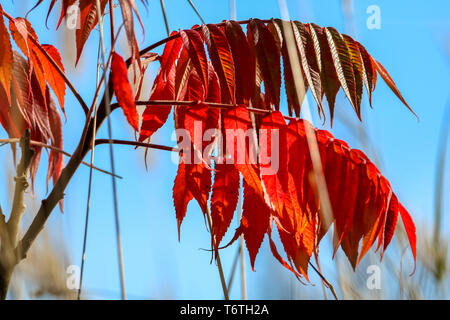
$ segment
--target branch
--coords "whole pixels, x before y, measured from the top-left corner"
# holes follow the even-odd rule
[[[329,289],[333,295],[335,299],[335,300],[339,300],[338,296],[337,295],[333,286],[332,285],[322,274],[311,262],[308,262],[309,264],[313,269],[319,276]]]
[[[24,200],[24,195],[26,190],[29,186],[28,177],[29,170],[35,151],[30,148],[30,131],[27,129],[20,140],[20,145],[22,152],[21,160],[17,168],[17,174],[15,178],[15,189],[13,203],[10,216],[7,225],[7,230],[9,235],[11,245],[15,245],[20,222],[26,207]]]
[[[201,107],[206,106],[211,108],[226,109],[232,108],[237,106],[237,104],[230,104],[210,102],[196,101],[188,101],[166,100],[151,100],[147,101],[135,101],[135,105],[147,105],[165,107],[171,107],[172,105],[181,106],[195,106],[200,105]],[[249,112],[261,114],[268,114],[274,111],[271,110],[261,109],[249,107],[246,108]],[[111,111],[112,111],[120,107],[118,103],[112,103],[111,106]],[[297,119],[296,117],[292,117],[283,115],[284,118],[288,120]]]
[[[191,0],[187,0],[192,8],[199,18],[201,20],[202,24],[206,24],[205,23],[203,19],[195,6]]]
[[[4,236],[6,233],[6,226],[5,215],[3,213],[1,206],[0,207],[0,242],[3,241]]]
[[[38,146],[41,147],[52,150],[56,152],[62,153],[64,155],[68,157],[72,156],[73,155],[59,148],[49,145],[43,143],[38,141],[30,140],[30,145]],[[122,179],[122,177],[114,174],[105,170],[92,165],[82,160],[82,164],[100,172]],[[20,142],[20,138],[13,138],[9,139],[0,139],[0,144],[15,143]]]
[[[166,151],[179,152],[179,148],[170,147],[162,145],[132,141],[113,139],[112,140],[106,139],[96,139],[95,141],[95,145],[108,144],[113,143],[111,144],[123,145],[138,146],[156,149],[162,150]]]

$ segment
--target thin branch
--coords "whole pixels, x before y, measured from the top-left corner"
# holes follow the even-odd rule
[[[67,85],[74,95],[75,97],[79,102],[85,113],[86,114],[87,114],[89,109],[88,109],[87,105],[79,93],[63,71],[61,69],[55,61],[39,43],[37,39],[35,39],[33,35],[29,34],[28,35],[29,39],[34,43],[45,56],[48,60],[61,76],[64,80]],[[4,11],[2,11],[4,16],[11,21],[15,20],[14,19],[14,18]]]
[[[308,263],[319,276],[329,289],[333,295],[335,299],[335,300],[339,300],[339,299],[335,291],[333,286],[332,285],[322,274],[310,261]]]
[[[226,281],[225,280],[223,269],[219,253],[217,250],[216,253],[217,265],[218,269],[221,283],[224,295],[224,300],[229,300],[229,294]],[[213,247],[216,248],[216,241],[215,237],[212,233],[212,219],[210,211],[208,206],[206,206],[206,210],[207,220],[210,232],[211,232],[212,242]]]
[[[239,244],[238,249],[233,260],[231,271],[228,282],[227,283],[227,287],[228,291],[231,291],[231,287],[233,283],[234,277],[239,259],[240,255],[240,250],[241,244]]]
[[[35,151],[30,148],[30,131],[26,129],[24,136],[20,140],[20,145],[22,152],[21,159],[17,168],[17,174],[15,178],[15,189],[12,208],[9,219],[7,223],[7,227],[11,245],[15,248],[20,223],[26,207],[25,204],[25,190],[29,187],[28,178],[28,174]]]
[[[166,13],[164,2],[164,0],[160,0],[160,3],[163,16],[166,30],[167,34],[168,37],[170,34],[170,30]]]
[[[169,100],[150,100],[148,101],[135,101],[135,105],[146,105],[166,107],[171,107],[172,105],[181,106],[194,106],[198,105],[202,107],[206,106],[212,108],[227,109],[239,106],[236,104],[217,103],[211,102],[185,101]],[[263,114],[268,114],[274,111],[271,110],[261,109],[249,107],[245,108],[250,112],[254,113]],[[111,110],[115,110],[115,109],[119,108],[119,104],[114,102],[111,106]],[[283,117],[288,120],[297,119],[296,117],[284,116]]]
[[[115,28],[114,17],[114,9],[113,0],[109,0],[110,19],[110,30],[111,44],[114,44],[115,42],[114,32]],[[111,50],[112,52],[114,51],[114,47],[112,46]]]
[[[114,216],[115,221],[116,241],[118,255],[119,275],[121,294],[122,301],[126,299],[125,281],[123,261],[121,239],[120,234],[119,217],[116,180],[112,179],[113,198]],[[100,31],[101,56],[105,74],[107,69],[107,65],[105,57],[105,47],[103,35],[103,20],[101,17],[100,4],[100,0],[96,0],[96,6],[99,23],[98,23]],[[110,107],[110,103],[111,99],[108,88],[105,91],[105,104],[104,104],[106,112],[109,115],[111,111]],[[113,147],[112,144],[109,144],[109,150],[111,169],[112,172],[115,173],[115,167]],[[112,129],[111,118],[107,116],[107,127],[109,140],[113,139],[112,138]],[[111,16],[115,13],[111,12],[110,14]],[[113,43],[111,43],[111,47],[113,47]]]
[[[181,151],[177,148],[154,144],[149,143],[145,143],[133,141],[124,140],[112,139],[96,139],[95,141],[95,145],[108,144],[112,143],[113,144],[122,145],[137,146],[149,148],[162,150],[167,151],[177,152]]]
[[[445,172],[445,165],[447,150],[447,146],[449,138],[450,132],[450,99],[446,104],[440,132],[438,143],[438,148],[436,168],[435,175],[435,186],[434,209],[434,225],[433,240],[435,248],[439,248],[441,239],[442,202],[443,197]]]
[[[204,21],[197,9],[194,4],[191,0],[187,0],[192,8],[195,12],[201,21],[203,25],[204,24],[206,23]]]
[[[62,154],[68,157],[72,157],[72,154],[69,153],[59,148],[49,145],[43,143],[38,141],[30,140],[30,145],[32,145],[45,148]],[[110,175],[116,178],[122,179],[122,177],[114,174],[105,170],[92,165],[84,161],[81,161],[82,164],[100,172]],[[11,144],[20,142],[20,138],[12,138],[8,139],[0,139],[0,144]]]
[[[104,66],[103,72],[99,82],[98,83],[94,94],[94,98],[90,108],[89,109],[87,116],[88,119],[91,118],[94,108],[96,112],[100,109],[100,105],[97,109],[95,109],[100,91],[101,88],[106,78],[107,71],[112,60],[112,51],[111,51],[107,62],[106,67]],[[104,94],[103,98],[101,102],[104,107],[106,104],[106,100],[107,94],[109,97],[109,92],[113,92],[112,82],[108,81]],[[87,133],[90,128],[91,122],[87,121],[83,129],[81,137],[81,144],[84,145]],[[112,50],[114,49],[120,32],[124,24],[122,24],[116,34],[114,41],[116,41],[112,45]],[[97,125],[96,115],[94,115],[93,124],[95,129]],[[109,111],[105,116],[106,118],[110,113]],[[94,136],[96,135],[96,131],[94,129]],[[100,51],[99,55],[101,53],[101,49]],[[105,111],[107,110],[102,110]]]
[[[83,286],[83,280],[85,263],[87,243],[88,230],[90,209],[90,203],[92,191],[93,170],[91,168],[89,172],[88,190],[86,210],[85,221],[85,227],[84,232],[82,253],[81,262],[80,274],[79,285],[77,296],[77,300],[81,299],[82,290]],[[97,89],[99,87],[100,67],[100,61],[101,45],[100,42],[98,48],[97,61],[96,84]],[[90,164],[93,165],[94,160],[95,148],[95,144],[94,139],[92,139]],[[97,114],[97,108],[94,111],[94,122],[93,135],[96,136],[97,130],[96,126]],[[112,5],[110,1],[110,8],[112,12]],[[112,38],[112,42],[114,43],[114,39]],[[95,102],[94,106],[96,106],[96,100]],[[112,35],[114,29],[112,29]],[[103,75],[106,73],[104,71]]]

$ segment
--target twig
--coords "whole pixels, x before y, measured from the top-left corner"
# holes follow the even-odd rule
[[[444,185],[444,179],[445,165],[447,150],[447,143],[449,138],[450,130],[450,99],[446,105],[442,122],[440,136],[439,134],[438,149],[437,162],[435,174],[435,190],[434,209],[435,213],[434,230],[433,234],[434,236],[433,243],[434,241],[435,248],[439,248],[440,237],[441,231],[442,209],[442,204]]]
[[[95,141],[95,145],[108,144],[112,143],[113,144],[122,145],[137,146],[156,149],[167,151],[177,152],[181,151],[177,148],[167,146],[148,143],[145,143],[133,141],[124,140],[112,139],[113,140],[107,139],[96,139]]]
[[[121,295],[122,300],[126,300],[125,283],[122,250],[120,235],[119,218],[118,206],[117,191],[116,183],[115,179],[112,179],[113,196],[114,216],[115,220],[116,240],[118,254],[119,274],[120,281]],[[103,21],[101,18],[100,4],[100,0],[96,0],[96,6],[98,19],[99,23],[100,33],[101,54],[103,66],[106,73],[107,67],[105,56],[105,50],[103,34]],[[110,106],[111,97],[110,97],[108,88],[105,91],[105,104],[106,113],[109,115],[111,111]],[[113,149],[112,144],[109,144],[109,150],[111,167],[111,171],[115,174],[115,166]],[[112,135],[112,129],[111,118],[107,116],[107,124],[108,136],[111,141]],[[110,12],[111,16],[113,15],[113,12]],[[111,46],[114,45],[112,41]]]
[[[309,264],[319,276],[326,285],[329,288],[335,299],[335,300],[339,300],[339,299],[334,289],[334,288],[330,282],[324,277],[320,271],[315,268],[315,267],[309,260]]]
[[[229,293],[227,288],[227,284],[226,284],[220,257],[218,250],[216,252],[217,265],[218,269],[221,283],[224,295],[224,300],[229,300]],[[206,206],[206,210],[207,220],[210,232],[211,232],[212,242],[213,247],[216,248],[216,240],[212,232],[212,219],[210,211],[208,206]]]
[[[114,9],[113,0],[109,0],[110,19],[110,30],[111,44],[115,43],[114,30],[115,30],[114,15]],[[114,47],[112,47],[111,49],[112,53],[114,51]]]
[[[164,2],[164,0],[160,0],[160,3],[163,16],[166,30],[167,34],[168,37],[170,34],[170,30],[166,13]]]
[[[239,259],[240,255],[240,243],[239,246],[234,258],[233,261],[230,275],[228,280],[227,285],[228,292],[232,291],[231,290],[231,287],[233,283],[234,277]]]
[[[92,191],[93,172],[91,168],[89,174],[88,189],[87,202],[86,206],[85,225],[83,240],[83,244],[81,262],[80,275],[78,291],[77,296],[77,300],[81,300],[81,296],[83,287],[83,282],[85,262],[86,255],[87,241],[89,220],[90,208],[90,203]],[[100,42],[98,48],[97,61],[96,84],[97,89],[99,87],[100,65],[100,61],[101,45]],[[92,139],[91,150],[91,155],[90,164],[93,165],[94,159],[95,148],[95,144],[94,139]],[[97,108],[94,111],[94,122],[93,135],[96,136],[97,130],[96,126],[97,112]],[[114,10],[110,1],[110,11]],[[96,106],[96,101],[94,101],[94,106]],[[104,76],[106,72],[104,70],[103,74]],[[114,28],[110,31],[113,33]],[[114,39],[110,39],[113,41]]]
[[[171,100],[151,100],[147,101],[135,101],[135,105],[147,105],[165,107],[171,107],[172,105],[181,106],[197,106],[204,107],[204,106],[213,108],[226,109],[232,108],[238,106],[237,104],[216,103],[212,102],[185,101]],[[263,114],[268,114],[274,111],[271,110],[261,109],[250,107],[245,108],[250,112],[254,113]],[[115,109],[119,108],[119,104],[114,102],[111,106],[111,110],[115,110]],[[284,115],[283,117],[288,120],[297,119],[299,118]]]
[[[38,141],[30,140],[30,145],[38,146],[58,152],[68,157],[72,156],[73,155],[59,148],[49,145],[43,143]],[[84,161],[81,161],[82,164],[100,172],[110,175],[116,178],[122,179],[122,177],[118,175],[112,174],[112,173],[105,170],[92,165]],[[12,138],[8,139],[0,139],[0,144],[18,143],[21,140],[18,138]]]
[[[196,8],[194,4],[191,0],[187,0],[192,8],[195,12],[201,21],[203,25],[204,24],[206,23],[204,21],[200,14]]]

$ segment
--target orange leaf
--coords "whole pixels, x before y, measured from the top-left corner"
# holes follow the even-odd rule
[[[0,52],[0,86],[3,86],[4,91],[6,95],[8,103],[9,104],[11,100],[10,91],[12,72],[12,49],[11,44],[7,30],[4,23],[3,13],[3,9],[0,4],[0,42],[2,49]]]

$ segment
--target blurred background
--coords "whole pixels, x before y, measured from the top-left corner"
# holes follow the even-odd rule
[[[350,35],[363,44],[371,55],[386,67],[408,103],[419,116],[419,123],[380,79],[373,97],[373,110],[369,107],[366,91],[363,98],[363,122],[359,122],[342,91],[338,95],[335,120],[333,128],[319,120],[310,92],[308,98],[313,114],[314,125],[331,131],[335,137],[347,141],[351,147],[361,149],[371,158],[391,184],[401,201],[412,215],[417,228],[417,270],[411,277],[414,265],[402,224],[398,224],[395,237],[381,263],[379,253],[369,252],[354,273],[342,250],[332,259],[331,236],[325,237],[320,246],[320,261],[322,272],[342,299],[448,299],[450,282],[448,260],[450,171],[448,167],[448,138],[450,114],[450,2],[446,0],[427,1],[411,0],[285,0],[290,19],[334,27],[341,32]],[[147,171],[144,164],[144,150],[125,146],[115,146],[116,172],[124,178],[117,183],[127,298],[132,299],[222,299],[223,295],[216,265],[211,262],[211,255],[201,248],[209,248],[210,238],[200,209],[195,201],[191,201],[181,229],[181,239],[179,243],[172,197],[172,188],[177,168],[168,151],[149,150]],[[66,190],[64,215],[56,208],[42,233],[30,251],[30,256],[15,270],[9,298],[18,299],[76,298],[76,291],[66,285],[81,262],[87,199],[89,169],[81,166]],[[94,171],[83,286],[83,299],[120,299],[120,290],[110,176]],[[47,29],[44,22],[50,0],[45,2],[27,16],[42,43],[51,43],[59,49],[69,77],[89,105],[94,93],[99,35],[98,28],[92,32],[79,63],[75,69],[75,32],[63,26],[55,30],[60,11],[59,1],[50,16]],[[244,271],[248,299],[333,299],[329,291],[324,289],[319,277],[310,270],[311,284],[303,285],[273,258],[266,238],[256,259],[255,272],[251,270],[246,251]],[[216,23],[236,15],[236,20],[282,18],[278,0],[193,0],[197,10],[206,23]],[[136,28],[141,49],[167,36],[160,1],[149,1],[148,11],[136,0],[145,29],[145,38],[138,24]],[[64,149],[69,152],[74,150],[84,122],[84,114],[71,93],[67,90],[66,99],[67,121],[64,125]],[[187,0],[164,0],[170,30],[189,28],[201,21]],[[14,171],[11,150],[4,146],[0,152],[0,203],[5,213],[10,207]],[[242,299],[240,266],[232,273],[239,246],[237,242],[220,253],[226,278],[234,274],[230,292],[231,299]],[[22,226],[27,227],[47,191],[45,185],[47,156],[44,152],[33,195],[28,193],[26,216]],[[121,112],[112,114],[113,138],[133,140],[134,136]],[[14,16],[24,16],[37,1],[1,0],[4,10]],[[165,126],[152,137],[152,142],[173,146],[171,115]],[[106,145],[95,148],[95,165],[109,170],[109,154]],[[381,281],[379,289],[369,289],[367,283],[371,264],[379,267]],[[154,62],[147,72],[142,98],[146,100],[159,65]],[[124,56],[128,56],[126,40],[122,31],[118,51]],[[235,218],[224,241],[231,239],[238,222]],[[107,138],[106,124],[97,136]],[[116,18],[120,24],[120,9],[116,8]],[[281,110],[287,113],[286,98]],[[154,51],[161,53],[162,47]]]

